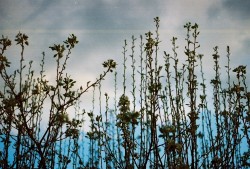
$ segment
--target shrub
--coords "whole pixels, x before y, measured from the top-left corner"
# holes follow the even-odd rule
[[[249,149],[250,95],[246,81],[246,66],[230,67],[230,47],[226,48],[227,53],[226,57],[227,61],[226,66],[220,63],[219,47],[214,46],[214,53],[211,57],[214,63],[213,67],[214,75],[210,82],[205,79],[206,74],[203,70],[203,54],[199,53],[200,45],[198,41],[200,32],[198,24],[185,23],[184,28],[186,32],[186,44],[184,53],[179,56],[176,36],[171,39],[172,51],[161,53],[160,48],[161,43],[159,29],[160,21],[157,16],[154,20],[156,27],[155,32],[147,32],[144,37],[140,35],[138,49],[136,47],[137,39],[132,35],[131,48],[131,53],[128,58],[128,45],[126,39],[123,48],[123,58],[122,71],[116,68],[116,64],[112,59],[103,63],[105,70],[95,82],[87,84],[86,88],[74,89],[75,80],[64,74],[71,51],[78,42],[76,37],[72,34],[64,43],[49,47],[55,52],[56,66],[56,80],[54,84],[50,84],[46,79],[44,67],[44,54],[41,63],[41,73],[36,79],[30,62],[27,74],[25,74],[24,55],[25,46],[29,44],[27,35],[19,33],[16,38],[17,44],[21,46],[20,68],[10,74],[8,69],[11,65],[4,53],[11,44],[10,40],[3,36],[1,40],[0,71],[3,86],[0,95],[1,103],[0,107],[1,119],[1,145],[4,149],[0,152],[1,168],[65,168],[70,167],[75,168],[162,168],[246,168],[250,166],[249,158],[250,154]],[[110,96],[105,92],[105,106],[104,111],[102,105],[103,91],[101,82],[108,72],[114,72],[114,99],[110,102]],[[79,113],[79,99],[89,88],[93,88],[93,111]],[[49,111],[49,119],[45,129],[41,129],[45,105]],[[89,131],[85,133],[81,130],[86,115],[90,120]],[[75,107],[75,118],[69,119],[67,112],[70,107]],[[221,80],[222,66],[225,66],[226,80]],[[118,75],[122,76],[122,89],[118,89]],[[208,87],[213,91],[212,98],[208,97]],[[184,54],[185,62],[181,63],[179,58]],[[14,154],[14,159],[10,160],[10,153]],[[99,107],[99,113],[94,110]],[[132,68],[127,70],[128,65]],[[118,93],[122,94],[118,98]]]

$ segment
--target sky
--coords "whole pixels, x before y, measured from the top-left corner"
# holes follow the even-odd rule
[[[122,58],[122,47],[126,38],[130,47],[131,37],[133,35],[137,38],[150,30],[154,31],[154,25],[153,18],[157,16],[160,18],[160,39],[162,42],[162,57],[164,49],[171,54],[171,44],[170,39],[175,35],[178,39],[177,43],[179,47],[178,52],[183,55],[185,43],[184,41],[186,32],[182,26],[187,22],[198,23],[201,34],[198,40],[201,45],[199,53],[204,54],[205,63],[204,68],[207,73],[207,77],[211,76],[210,72],[213,68],[213,63],[212,59],[213,47],[219,46],[219,52],[221,56],[221,63],[225,63],[227,44],[231,49],[231,62],[233,68],[240,64],[250,66],[249,56],[250,52],[250,1],[246,0],[158,0],[67,0],[0,0],[0,35],[8,36],[12,41],[19,31],[28,35],[30,44],[25,51],[25,61],[34,60],[34,66],[38,66],[42,56],[41,54],[44,50],[45,55],[47,78],[52,78],[56,71],[52,52],[48,47],[54,44],[61,43],[72,33],[77,36],[79,43],[73,51],[68,66],[67,70],[77,81],[79,85],[85,85],[86,82],[95,80],[103,70],[101,64],[108,59],[114,59],[118,64],[118,73],[122,68],[121,62]],[[21,51],[13,47],[8,51],[13,64],[17,63],[16,55]],[[108,77],[103,91],[113,91],[113,80]],[[88,93],[86,99],[92,94]],[[248,66],[248,73],[250,69]]]

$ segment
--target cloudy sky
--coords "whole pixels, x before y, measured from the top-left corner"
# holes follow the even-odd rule
[[[48,75],[49,76],[55,72],[55,65],[53,61],[53,55],[48,47],[56,43],[60,43],[73,33],[78,37],[79,43],[73,52],[69,61],[68,70],[72,76],[84,84],[89,80],[94,80],[102,71],[101,63],[110,58],[115,59],[119,64],[122,57],[122,47],[124,43],[124,38],[131,42],[131,36],[139,37],[150,30],[154,31],[154,25],[153,18],[159,16],[161,21],[160,26],[160,36],[163,46],[162,50],[169,50],[171,46],[170,39],[174,36],[178,37],[179,53],[183,56],[185,32],[183,25],[187,22],[198,23],[201,34],[198,40],[201,45],[199,52],[205,55],[205,70],[209,72],[212,70],[212,62],[211,55],[213,52],[213,47],[218,45],[220,54],[222,58],[226,56],[226,45],[231,47],[232,67],[241,64],[250,66],[249,56],[250,52],[250,1],[246,0],[158,0],[35,0],[0,0],[0,34],[7,36],[13,40],[16,34],[20,31],[27,34],[29,38],[30,45],[25,52],[26,56],[26,60],[32,60],[36,61],[38,66],[41,58],[41,53],[45,50]],[[15,48],[11,48],[10,54],[14,55]],[[14,64],[16,58],[11,56]],[[120,63],[118,68],[122,68]]]

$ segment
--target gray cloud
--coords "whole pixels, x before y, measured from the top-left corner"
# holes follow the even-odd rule
[[[161,39],[166,46],[162,46],[164,51],[167,45],[171,47],[169,40],[172,36],[177,36],[180,47],[179,51],[181,56],[184,48],[185,31],[182,26],[188,21],[196,22],[200,25],[202,38],[201,43],[202,49],[201,54],[210,55],[213,46],[218,45],[222,48],[226,46],[227,41],[234,51],[240,46],[242,46],[242,34],[237,30],[242,22],[245,28],[247,28],[246,23],[243,23],[244,16],[249,16],[248,10],[249,2],[237,1],[236,5],[234,0],[227,0],[220,3],[214,0],[206,1],[202,0],[198,2],[194,0],[185,1],[181,0],[172,1],[168,0],[136,0],[69,0],[45,0],[41,1],[25,0],[11,0],[13,1],[2,0],[0,3],[0,14],[4,17],[0,17],[0,34],[11,33],[10,30],[16,34],[19,30],[29,35],[31,44],[26,53],[31,56],[34,55],[39,58],[42,51],[46,52],[46,58],[48,65],[48,70],[54,70],[53,54],[47,47],[56,43],[60,43],[67,38],[70,33],[74,33],[78,38],[80,42],[73,51],[69,66],[71,73],[77,74],[80,70],[87,73],[91,72],[95,75],[102,71],[101,63],[108,58],[112,58],[116,60],[121,61],[122,56],[121,52],[124,39],[130,39],[133,34],[137,37],[149,30],[154,30],[153,18],[159,16],[161,20],[161,25],[160,29],[165,32],[160,34]],[[245,54],[237,52],[237,56],[245,59]],[[224,31],[226,29],[234,30],[232,33]],[[211,29],[218,30],[218,32],[212,32]],[[221,31],[217,29],[224,28]]]
[[[30,21],[34,21],[36,20],[37,22],[38,17],[48,11],[50,7],[56,4],[55,1],[46,1],[48,0],[40,1],[34,1],[30,0],[27,2],[31,5],[30,6],[29,8],[34,9],[22,20],[23,24],[29,23]],[[47,19],[49,19],[48,17]]]
[[[210,19],[226,20],[228,23],[233,22],[248,22],[249,25],[250,21],[249,23],[250,11],[250,1],[246,0],[222,0],[224,1],[214,3],[214,4],[209,7],[207,12]],[[242,23],[245,24],[247,23]]]
[[[93,30],[100,29],[141,29],[145,28],[145,21],[151,21],[153,17],[160,15],[165,3],[159,0],[153,2],[153,1],[114,1],[87,0],[57,1],[59,0],[53,1],[48,0],[42,1],[35,1],[29,0],[17,1],[15,0],[10,2],[6,1],[1,3],[1,13],[4,18],[1,19],[6,22],[0,28],[3,29],[10,29],[19,27],[23,29],[31,29],[35,28],[46,29],[89,29]]]
[[[229,15],[233,15],[233,17],[234,17],[241,20],[249,20],[250,14],[250,1],[248,0],[225,0],[222,2],[222,6],[224,6],[226,10],[227,10]]]

